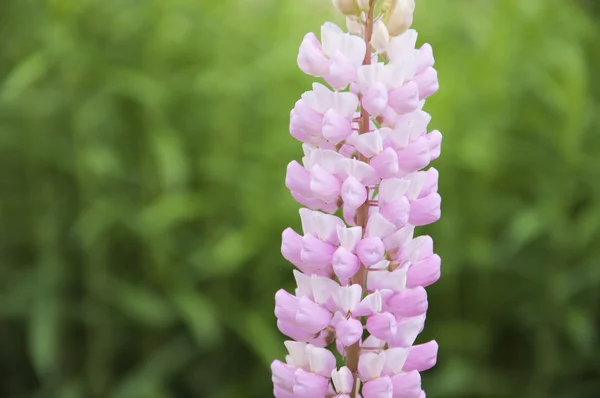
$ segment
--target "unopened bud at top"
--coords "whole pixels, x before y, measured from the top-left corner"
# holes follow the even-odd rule
[[[346,19],[346,25],[349,32],[350,33],[359,36],[363,37],[365,34],[365,24],[360,17],[361,16],[347,16]]]
[[[390,36],[387,28],[382,20],[377,20],[374,25],[372,38],[371,43],[374,49],[379,53],[385,53],[388,49],[390,40]]]
[[[382,6],[382,18],[386,25],[391,36],[397,36],[402,34],[409,28],[413,21],[413,16],[415,8],[415,0],[385,0]]]
[[[369,0],[332,0],[333,4],[337,10],[341,13],[345,15],[360,15],[364,11],[369,11]]]

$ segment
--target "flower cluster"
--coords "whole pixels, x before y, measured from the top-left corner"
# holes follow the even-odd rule
[[[441,260],[434,252],[430,236],[414,236],[415,227],[433,223],[440,218],[441,198],[437,191],[439,174],[435,168],[424,169],[440,155],[441,134],[436,130],[428,132],[430,116],[422,110],[426,98],[438,90],[438,83],[431,46],[426,44],[416,49],[417,32],[409,29],[415,0],[384,0],[378,17],[373,16],[377,0],[333,0],[335,7],[347,16],[348,34],[331,22],[322,26],[320,42],[312,32],[306,35],[299,49],[298,63],[302,72],[323,79],[329,87],[315,82],[312,91],[304,93],[291,112],[290,134],[303,143],[304,156],[301,163],[293,161],[288,165],[285,183],[294,198],[307,208],[301,208],[302,235],[288,227],[282,234],[282,255],[298,269],[293,271],[297,286],[294,295],[282,289],[275,294],[278,330],[295,341],[286,341],[288,353],[285,363],[275,359],[272,368],[275,398],[363,397],[368,398],[424,398],[419,372],[431,368],[437,360],[437,343],[413,344],[424,326],[428,303],[425,288],[439,279]],[[326,347],[334,344],[344,361],[343,366]]]

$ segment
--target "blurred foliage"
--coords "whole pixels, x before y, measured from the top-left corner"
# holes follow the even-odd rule
[[[286,133],[290,108],[311,82],[295,65],[297,47],[304,33],[333,17],[329,0],[2,0],[0,8],[0,398],[69,398],[230,398],[271,396],[269,361],[283,355],[282,337],[275,328],[273,295],[279,287],[292,288],[292,267],[279,256],[280,233],[288,225],[299,228],[298,208],[283,185],[286,163],[301,156],[301,146]],[[435,127],[445,133],[442,158],[435,163],[441,174],[443,221],[425,231],[433,235],[444,262],[443,279],[430,289],[430,314],[422,342],[435,337],[441,345],[438,367],[424,375],[428,396],[439,398],[596,398],[600,389],[599,310],[600,288],[600,12],[595,0],[420,0],[415,24],[421,41],[434,45],[442,90],[427,105]]]

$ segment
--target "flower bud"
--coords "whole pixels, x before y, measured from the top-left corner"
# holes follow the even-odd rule
[[[387,51],[389,46],[390,40],[390,36],[387,28],[385,24],[382,20],[377,20],[374,25],[373,29],[373,33],[371,41],[372,47],[379,53],[383,53]]]
[[[415,0],[386,0],[382,6],[383,20],[385,23],[391,36],[398,36],[405,32],[409,28],[413,21],[413,17],[415,6]]]
[[[349,33],[362,37],[364,37],[365,33],[365,25],[361,18],[357,16],[347,16],[346,19],[346,25],[349,32]]]
[[[332,0],[333,4],[337,11],[345,15],[361,15],[361,10],[357,0]]]

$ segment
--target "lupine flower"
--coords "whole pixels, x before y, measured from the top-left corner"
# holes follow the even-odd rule
[[[292,160],[287,167],[285,183],[292,195],[304,208],[300,209],[302,232],[287,228],[282,235],[281,255],[296,267],[293,272],[297,287],[293,293],[280,289],[275,296],[275,313],[279,330],[291,339],[285,343],[288,353],[284,362],[275,359],[271,367],[275,398],[425,398],[419,373],[435,366],[439,346],[435,341],[414,344],[425,325],[428,302],[425,288],[440,278],[441,258],[435,253],[432,237],[415,235],[415,228],[435,222],[440,218],[441,196],[437,193],[439,172],[428,164],[440,156],[441,134],[436,130],[427,132],[431,116],[423,110],[426,98],[439,90],[432,49],[427,43],[416,49],[417,33],[409,28],[413,18],[414,0],[381,0],[381,16],[374,15],[378,0],[332,0],[336,9],[345,15],[349,33],[329,21],[322,26],[320,40],[311,32],[301,42],[297,62],[302,71],[323,81],[314,83],[295,105],[290,115],[290,134],[301,142],[304,155],[300,161]],[[339,364],[329,347],[335,347],[343,359]]]

